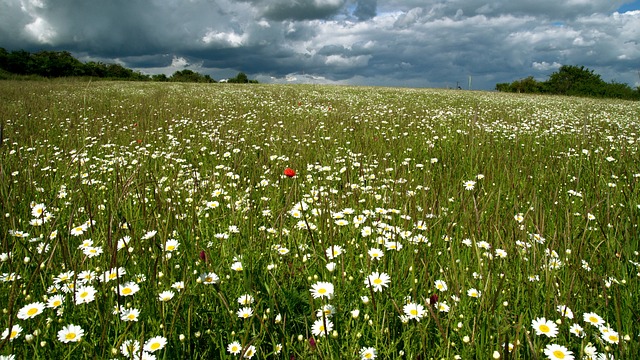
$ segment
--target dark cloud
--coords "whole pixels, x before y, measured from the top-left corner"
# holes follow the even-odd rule
[[[344,0],[279,0],[270,3],[266,8],[263,14],[266,18],[277,21],[288,20],[300,20],[323,19],[327,18],[338,13],[345,4]]]
[[[353,13],[358,19],[362,21],[371,19],[377,15],[377,0],[356,0],[356,7]]]
[[[414,8],[423,8],[429,10],[435,17],[454,17],[459,11],[468,16],[480,15],[495,16],[508,14],[520,16],[534,16],[547,19],[572,19],[582,16],[586,16],[596,13],[611,13],[624,4],[632,2],[628,0],[596,0],[592,1],[580,0],[559,1],[555,0],[522,1],[506,0],[495,0],[491,1],[481,0],[388,0],[379,4],[379,11],[408,11]]]
[[[539,0],[535,3],[509,0],[388,0],[380,3],[375,0],[135,0],[88,1],[84,0],[22,0],[18,1],[0,1],[0,47],[33,51],[44,49],[69,50],[81,59],[108,62],[116,61],[146,73],[170,73],[187,68],[219,78],[233,76],[240,70],[263,81],[284,82],[313,82],[416,86],[453,86],[473,75],[474,88],[492,89],[496,82],[511,81],[531,75],[542,80],[562,64],[584,65],[602,75],[605,80],[615,80],[632,84],[638,81],[637,65],[640,61],[640,11],[619,14],[614,11],[626,1],[598,0]]]

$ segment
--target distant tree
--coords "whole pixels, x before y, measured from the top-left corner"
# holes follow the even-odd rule
[[[7,66],[10,53],[5,49],[1,47],[0,48],[0,69],[2,69],[7,70]]]
[[[101,77],[106,77],[108,71],[107,69],[107,65],[103,63],[91,61],[84,64],[84,72],[86,76],[96,77],[103,78]]]
[[[108,64],[106,67],[106,72],[105,77],[112,78],[118,78],[122,79],[131,78],[133,75],[133,70],[126,68],[119,64]]]
[[[237,74],[235,78],[231,78],[226,81],[229,83],[258,83],[258,81],[256,80],[250,80],[246,74],[242,72],[241,72]]]
[[[152,78],[148,75],[144,74],[139,71],[134,71],[132,77],[130,78],[131,80],[140,81],[150,81],[151,79]]]
[[[169,81],[180,82],[189,82],[208,83],[212,83],[216,81],[208,75],[202,75],[189,69],[185,69],[180,71],[176,71],[169,79]]]
[[[242,72],[241,72],[237,74],[236,79],[238,83],[248,83],[249,81],[249,80],[246,74]]]
[[[166,82],[170,80],[169,79],[165,74],[154,74],[156,75],[152,75],[151,79],[154,81],[162,82]]]
[[[577,96],[603,97],[636,100],[640,100],[640,89],[634,90],[625,84],[614,82],[608,83],[602,80],[600,76],[593,71],[582,66],[562,65],[558,71],[551,74],[547,81],[541,82],[536,81],[532,76],[510,83],[502,83],[496,84],[496,90],[504,92],[539,93],[555,94]]]
[[[16,51],[12,51],[8,56],[7,61],[7,67],[4,69],[12,73],[21,75],[34,74],[34,70],[33,61],[30,53],[24,50],[20,50]]]
[[[636,100],[640,99],[640,87],[636,88],[636,90],[631,89],[627,84],[618,83],[618,82],[613,81],[607,84],[604,88],[604,97],[612,98],[627,99],[636,99]]]
[[[598,74],[594,74],[593,70],[586,69],[582,66],[562,65],[558,71],[552,74],[546,82],[546,86],[549,91],[556,94],[577,95],[585,95],[596,96],[601,95],[602,88],[605,83]]]
[[[496,84],[496,90],[503,92],[528,93],[540,93],[544,91],[544,83],[539,82],[534,79],[532,75],[528,77],[523,79],[517,80],[511,83],[502,83]]]
[[[208,75],[203,75],[188,69],[175,72],[170,78],[163,74],[156,75],[152,77],[114,63],[108,64],[91,61],[83,63],[76,59],[68,51],[41,51],[33,54],[24,50],[19,50],[10,52],[0,47],[0,78],[9,78],[15,75],[37,75],[49,77],[87,76],[94,77],[124,80],[147,81],[151,80],[158,81],[176,81],[210,83],[215,83],[214,79]],[[245,74],[243,79],[247,80]]]
[[[67,51],[58,52],[52,51],[41,51],[32,55],[33,71],[38,75],[46,77],[60,77],[79,76],[84,75],[84,66],[80,61],[76,59]]]
[[[497,83],[495,87],[495,90],[501,92],[512,92],[511,89],[511,84],[509,83]]]

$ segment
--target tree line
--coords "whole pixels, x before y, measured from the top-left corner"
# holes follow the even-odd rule
[[[92,61],[82,62],[75,58],[67,51],[41,51],[33,53],[24,50],[8,51],[0,46],[0,79],[7,79],[17,76],[36,76],[47,78],[70,77],[87,77],[109,79],[141,81],[190,82],[205,83],[213,83],[217,82],[212,77],[198,73],[188,69],[177,71],[169,77],[163,74],[147,75],[115,63],[104,64],[106,63]],[[259,81],[248,79],[247,75],[241,72],[236,77],[223,81],[231,83],[256,83]]]
[[[606,82],[597,74],[583,66],[562,65],[557,72],[552,73],[546,81],[537,81],[532,76],[509,83],[500,83],[496,84],[496,91],[506,92],[540,94],[553,94],[573,96],[582,96],[604,98],[614,98],[632,100],[640,100],[640,87],[633,89],[627,84],[615,82]]]

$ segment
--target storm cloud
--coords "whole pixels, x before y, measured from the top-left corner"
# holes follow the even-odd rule
[[[119,63],[145,73],[170,73],[186,68],[221,79],[242,71],[262,82],[309,82],[372,85],[448,87],[466,83],[469,76],[473,76],[473,88],[490,90],[499,82],[508,82],[528,76],[544,79],[562,64],[583,65],[602,75],[604,79],[627,83],[633,86],[640,85],[637,71],[640,60],[640,12],[638,2],[607,0],[541,0],[534,2],[500,0],[489,2],[477,0],[392,0],[381,2],[374,0],[135,0],[0,0],[0,46],[10,50],[68,50],[80,59]]]

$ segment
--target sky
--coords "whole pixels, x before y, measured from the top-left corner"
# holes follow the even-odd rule
[[[66,50],[82,61],[115,62],[146,74],[171,74],[179,70],[188,69],[210,75],[217,80],[233,77],[240,71],[263,83],[311,83],[411,87],[457,87],[492,91],[497,83],[509,82],[530,76],[543,81],[562,65],[580,65],[592,70],[605,79],[640,87],[640,1],[604,0],[299,0],[0,0],[0,46],[8,50]]]

